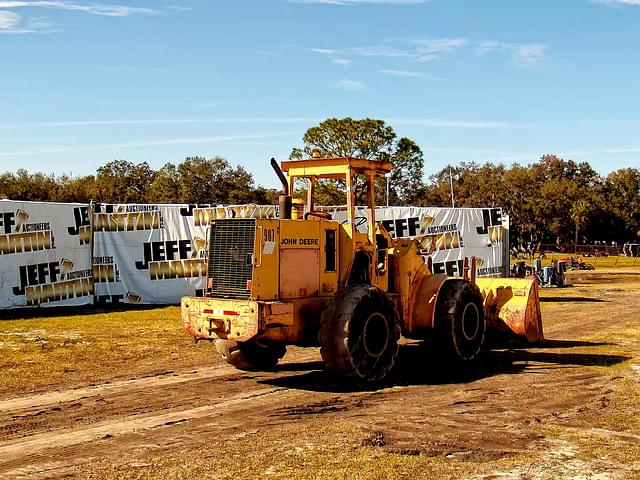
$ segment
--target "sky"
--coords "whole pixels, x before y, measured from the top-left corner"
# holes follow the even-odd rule
[[[186,156],[224,156],[233,166],[242,165],[253,174],[256,184],[277,188],[280,184],[268,165],[269,158],[287,159],[292,147],[301,145],[304,131],[329,117],[375,118],[384,120],[399,136],[415,140],[425,153],[425,178],[448,165],[463,162],[532,164],[545,152],[592,165],[601,174],[631,166],[640,169],[640,0],[157,0],[86,2],[79,0],[0,0],[0,172],[24,169],[52,174],[88,175],[113,159],[147,163],[157,170],[167,162],[180,163]]]

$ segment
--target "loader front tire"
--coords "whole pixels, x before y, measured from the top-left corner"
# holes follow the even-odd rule
[[[215,343],[216,350],[221,354],[223,359],[228,363],[241,370],[253,371],[266,370],[273,370],[279,361],[286,353],[286,347],[284,344],[274,343],[264,344],[256,341],[242,342],[238,342],[231,340],[217,339]]]
[[[438,298],[435,329],[436,329],[436,347],[439,352],[450,359],[462,361],[468,361],[474,359],[479,353],[484,343],[486,324],[482,297],[478,289],[474,284],[461,280],[449,280],[442,286]]]
[[[381,381],[392,371],[397,356],[400,333],[399,318],[394,304],[382,289],[368,285],[352,285],[338,292],[322,313],[319,339],[323,361],[330,372],[343,376],[353,377],[368,381]]]

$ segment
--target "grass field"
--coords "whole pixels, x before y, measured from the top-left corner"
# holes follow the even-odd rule
[[[597,257],[586,257],[569,253],[546,252],[542,259],[543,266],[551,265],[554,260],[569,257],[580,258],[586,263],[592,264],[597,270],[601,269],[606,270],[631,270],[635,269],[640,270],[640,258],[636,257],[617,256]],[[519,260],[524,260],[528,263],[532,263],[531,258],[525,258],[519,259],[511,258],[512,263]]]
[[[53,384],[57,387],[87,384],[127,376],[136,376],[188,366],[207,364],[206,350],[193,348],[193,341],[181,328],[179,307],[150,308],[152,309],[106,311],[94,309],[69,309],[50,316],[46,310],[21,312],[24,316],[11,312],[5,314],[5,319],[0,319],[0,395],[19,392],[45,389]]]

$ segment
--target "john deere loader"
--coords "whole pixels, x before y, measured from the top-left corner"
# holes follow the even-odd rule
[[[431,273],[419,252],[418,240],[394,239],[375,219],[374,196],[375,178],[391,172],[392,163],[341,157],[283,161],[280,166],[273,158],[271,164],[283,184],[278,219],[224,219],[211,221],[208,242],[208,265],[205,297],[183,297],[181,306],[183,327],[197,340],[214,341],[217,350],[227,362],[241,369],[272,369],[285,354],[287,345],[320,346],[323,361],[330,372],[369,381],[383,380],[394,367],[400,336],[417,339],[430,339],[439,352],[452,360],[465,362],[474,359],[482,348],[487,329],[514,333],[533,342],[542,339],[542,331],[536,285],[532,280],[493,279],[453,278]],[[340,223],[315,207],[314,200],[315,186],[320,179],[343,179],[347,190],[347,218]],[[363,178],[367,188],[367,233],[358,232],[357,225],[365,219],[355,216],[354,188],[357,176]],[[306,185],[306,202],[292,202],[295,187],[302,180]]]

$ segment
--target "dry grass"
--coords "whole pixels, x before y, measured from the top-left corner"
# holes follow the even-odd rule
[[[620,269],[621,271],[628,270],[640,270],[640,258],[636,257],[617,256],[599,257],[585,257],[581,255],[577,255],[570,253],[565,253],[547,252],[542,261],[543,265],[551,265],[554,260],[567,257],[579,257],[586,263],[592,264],[597,270],[615,270]],[[525,259],[527,263],[531,263],[530,259]]]
[[[306,423],[304,429],[289,424],[258,432],[252,432],[241,438],[231,441],[214,442],[207,446],[159,456],[138,465],[105,466],[98,465],[82,478],[112,480],[137,479],[160,479],[185,480],[206,478],[226,480],[266,478],[270,479],[349,480],[372,479],[449,479],[468,478],[493,469],[511,470],[517,463],[527,463],[534,457],[521,455],[493,462],[469,461],[462,462],[452,458],[427,456],[423,454],[409,454],[397,453],[375,446],[363,446],[362,434],[359,429],[348,424],[337,424],[333,422]]]
[[[204,365],[211,361],[207,354],[213,356],[210,349],[194,348],[193,341],[181,328],[179,306],[139,310],[113,311],[109,312],[94,310],[69,310],[68,314],[43,315],[43,311],[28,313],[31,317],[0,320],[0,395],[37,390],[53,385],[57,388],[103,381],[125,376],[134,376],[196,365]]]

